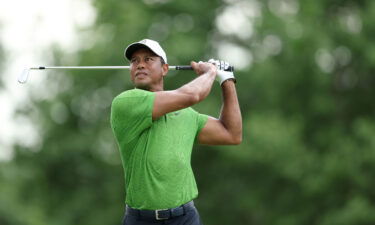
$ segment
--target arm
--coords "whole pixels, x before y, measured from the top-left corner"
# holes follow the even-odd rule
[[[191,64],[196,73],[200,76],[183,86],[175,90],[169,91],[164,91],[156,92],[155,97],[153,110],[152,115],[153,121],[160,117],[167,113],[171,112],[188,107],[197,103],[201,101],[206,98],[210,91],[216,76],[216,67],[210,63],[198,63],[192,62]]]
[[[200,144],[217,145],[234,145],[242,143],[242,118],[234,82],[231,79],[222,83],[223,107],[222,105],[221,113],[219,119],[209,117],[207,123],[201,131],[198,136],[198,140]]]

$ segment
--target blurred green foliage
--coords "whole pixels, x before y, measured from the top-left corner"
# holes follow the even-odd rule
[[[370,0],[354,1],[312,1],[278,0],[258,1],[249,0],[205,1],[138,1],[92,0],[97,12],[96,24],[89,29],[79,30],[82,34],[81,45],[86,47],[71,58],[66,56],[63,49],[55,48],[54,58],[55,64],[96,65],[117,65],[126,64],[122,56],[124,47],[130,43],[147,37],[159,40],[167,53],[170,64],[186,64],[193,60],[204,60],[216,55],[219,42],[229,42],[251,53],[251,65],[236,71],[238,93],[243,114],[244,140],[240,146],[195,146],[192,162],[200,192],[196,204],[206,225],[226,224],[281,225],[356,225],[375,224],[375,120],[374,87],[375,43],[373,39],[375,12],[375,2]],[[13,225],[120,224],[124,209],[124,180],[118,152],[109,124],[110,105],[112,98],[124,90],[132,88],[126,71],[72,71],[48,76],[42,96],[39,89],[29,93],[33,98],[32,103],[20,107],[17,116],[26,116],[36,124],[40,139],[34,147],[28,147],[18,144],[14,146],[14,160],[0,163],[0,225]],[[243,4],[257,6],[256,17],[245,13],[253,25],[253,35],[247,36],[221,33],[215,21],[227,9],[233,7],[241,8]],[[202,113],[218,116],[220,106],[220,88],[216,85],[207,99],[195,107]],[[195,77],[191,72],[171,72],[166,81],[166,89],[175,89]]]
[[[2,44],[0,41],[0,59],[3,59],[5,54],[4,53],[4,49]],[[4,64],[3,60],[0,60],[0,71],[2,71],[4,66]],[[3,86],[3,81],[4,80],[0,79],[0,88],[4,87]],[[0,33],[2,29],[1,23],[0,24]]]

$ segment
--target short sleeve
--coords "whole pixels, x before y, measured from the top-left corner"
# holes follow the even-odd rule
[[[208,117],[207,115],[201,114],[198,113],[197,116],[197,125],[198,123],[197,135],[198,135],[205,125],[207,123]]]
[[[119,95],[113,100],[111,108],[111,125],[116,137],[119,142],[129,142],[141,134],[145,129],[149,128],[152,124],[152,114],[154,101],[155,97],[155,93],[138,89],[134,89],[132,90],[126,91]]]
[[[208,115],[201,114],[196,111],[192,108],[189,108],[190,110],[193,114],[195,118],[197,130],[196,131],[196,135],[198,135],[201,130],[202,130],[206,123],[208,119]]]

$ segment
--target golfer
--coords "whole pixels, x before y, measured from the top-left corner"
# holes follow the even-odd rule
[[[194,205],[193,201],[198,195],[197,186],[191,166],[191,155],[194,142],[209,145],[233,145],[240,144],[242,140],[242,120],[235,87],[235,79],[233,73],[222,70],[225,66],[225,62],[212,60],[208,62],[190,63],[198,77],[190,82],[175,90],[165,90],[163,80],[168,72],[167,55],[157,41],[146,39],[138,42],[130,44],[125,50],[124,56],[130,61],[130,78],[136,88],[123,92],[113,99],[111,110],[111,125],[118,144],[125,174],[126,208],[123,225],[138,225],[159,224],[182,225],[198,225],[202,224],[197,210]],[[204,100],[210,92],[215,79],[220,83],[223,95],[223,103],[219,120],[199,113],[189,107]]]

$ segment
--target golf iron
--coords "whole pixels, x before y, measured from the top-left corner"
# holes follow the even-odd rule
[[[57,69],[106,69],[130,69],[130,66],[41,66],[37,67],[28,67],[24,68],[22,72],[19,76],[18,78],[18,82],[23,84],[27,82],[29,75],[31,70],[36,70]],[[171,70],[192,70],[192,67],[188,65],[179,65],[175,66],[169,66],[170,71]],[[235,69],[231,66],[230,66],[225,70],[228,71],[232,71]]]

